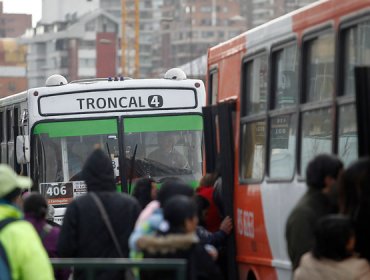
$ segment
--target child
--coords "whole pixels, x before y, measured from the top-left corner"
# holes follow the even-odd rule
[[[303,255],[299,266],[294,274],[294,280],[304,280],[308,279],[323,280],[348,280],[352,279],[361,280],[370,279],[370,266],[366,260],[356,257],[354,253],[355,239],[354,229],[348,217],[340,215],[329,215],[320,219],[317,224],[314,232],[315,242],[312,251]]]
[[[211,257],[200,243],[196,233],[196,229],[198,222],[196,205],[193,199],[182,195],[176,195],[168,200],[164,205],[163,212],[165,221],[161,227],[161,229],[155,236],[143,236],[138,240],[137,245],[144,254],[144,258],[179,258],[187,260],[187,274],[186,279],[190,280],[205,279],[220,279],[220,272],[216,265],[213,261]],[[162,270],[160,271],[143,271],[141,275],[141,279],[159,279],[175,279],[174,273],[168,270]]]

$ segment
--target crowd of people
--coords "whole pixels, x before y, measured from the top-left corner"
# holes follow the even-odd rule
[[[53,279],[61,280],[74,279],[87,279],[86,271],[77,269],[53,269],[49,258],[181,258],[187,260],[186,279],[225,279],[219,267],[222,260],[222,251],[227,238],[233,227],[231,218],[219,216],[213,199],[212,192],[217,176],[208,174],[197,191],[181,180],[174,177],[164,179],[159,189],[152,178],[142,178],[136,181],[132,195],[117,193],[114,173],[110,158],[101,149],[96,149],[87,159],[80,174],[87,186],[87,194],[72,201],[68,206],[61,226],[48,219],[51,208],[42,194],[26,191],[33,185],[29,178],[17,175],[9,166],[0,163],[0,279],[30,280],[38,279],[42,280]],[[174,279],[174,272],[170,270],[155,270],[151,271],[99,269],[95,271],[95,279],[121,279]]]
[[[340,159],[333,155],[321,154],[310,161],[306,170],[307,191],[299,201],[288,217],[285,231],[289,257],[292,263],[293,271],[293,279],[298,280],[314,279],[321,280],[334,279],[338,280],[357,279],[370,279],[370,243],[368,239],[370,232],[370,225],[368,221],[370,214],[370,184],[370,159],[358,159],[345,169]]]
[[[49,216],[52,209],[41,194],[27,191],[33,183],[29,178],[17,175],[9,166],[0,163],[0,278],[20,280],[31,279],[55,279],[59,280],[76,279],[88,279],[85,270],[53,269],[49,258],[179,258],[187,260],[186,280],[225,279],[223,253],[227,239],[233,228],[232,218],[223,216],[219,196],[220,177],[216,174],[206,174],[200,181],[199,187],[195,190],[179,178],[166,178],[159,189],[152,178],[142,178],[136,181],[132,195],[117,193],[114,173],[110,158],[101,149],[96,149],[86,160],[81,173],[88,190],[87,194],[72,201],[68,206],[61,226],[51,221]],[[321,154],[310,161],[306,170],[307,190],[288,217],[285,231],[288,254],[291,260],[294,280],[317,279],[370,279],[370,243],[367,238],[370,233],[370,225],[367,221],[370,214],[370,159],[360,159],[345,169],[340,159],[333,155]],[[143,279],[175,279],[174,270],[100,270],[95,271],[95,279]]]

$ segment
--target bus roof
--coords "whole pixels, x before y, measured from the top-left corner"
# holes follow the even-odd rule
[[[284,15],[247,31],[239,35],[209,49],[208,56],[208,64],[211,64],[220,59],[242,51],[248,50],[249,53],[254,51],[256,47],[260,47],[267,42],[273,42],[286,37],[288,38],[294,36],[294,33],[298,32],[304,29],[321,23],[334,18],[341,14],[348,14],[353,11],[369,6],[370,0],[353,0],[349,1],[337,0],[321,0]]]

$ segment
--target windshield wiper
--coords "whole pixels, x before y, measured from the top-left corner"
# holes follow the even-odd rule
[[[134,173],[135,167],[135,161],[137,149],[137,145],[136,143],[134,150],[133,155],[130,161],[131,161],[131,165],[130,163],[131,168],[130,172],[129,179],[130,193],[131,191],[131,186]]]

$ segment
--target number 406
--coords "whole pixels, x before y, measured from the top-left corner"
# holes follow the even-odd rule
[[[66,186],[59,187],[57,186],[55,187],[50,187],[48,188],[46,193],[50,196],[52,196],[65,195],[67,193]]]

